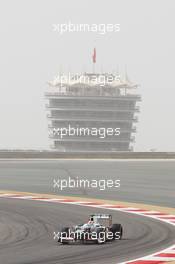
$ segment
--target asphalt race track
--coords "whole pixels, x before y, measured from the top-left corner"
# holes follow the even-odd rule
[[[4,189],[20,191],[46,193],[62,195],[70,194],[71,195],[81,195],[84,193],[79,189],[66,189],[64,192],[53,188],[53,180],[59,178],[77,177],[91,179],[120,179],[121,183],[120,189],[113,188],[103,191],[93,189],[87,190],[87,196],[96,198],[134,202],[141,203],[154,204],[162,206],[175,207],[175,195],[174,191],[175,181],[175,161],[171,160],[172,161],[140,161],[96,160],[64,160],[22,161],[0,161],[0,189]]]
[[[55,204],[44,202],[2,198],[0,201],[0,263],[5,264],[28,264],[32,263],[55,264],[72,264],[76,263],[99,264],[110,264],[117,263],[149,254],[167,247],[175,242],[175,230],[173,226],[145,217],[125,213],[93,208],[81,207],[77,205]],[[0,189],[21,191],[49,193],[54,193],[52,184],[53,178],[78,175],[80,177],[108,177],[113,178],[117,176],[121,181],[121,188],[118,190],[92,192],[91,190],[87,190],[85,197],[93,197],[117,200],[133,201],[150,204],[156,204],[164,206],[174,207],[174,196],[173,192],[175,180],[174,174],[175,168],[175,162],[171,161],[160,162],[142,161],[133,162],[111,161],[65,161],[0,161]],[[87,221],[87,216],[94,212],[107,212],[112,214],[114,222],[122,223],[124,230],[124,235],[123,240],[103,245],[75,245],[61,246],[53,238],[53,232],[59,231],[63,225],[67,226]],[[56,192],[55,194],[60,194],[83,195],[81,190],[72,191],[72,189],[62,192]]]
[[[129,258],[135,258],[153,250],[160,249],[162,245],[167,246],[171,244],[175,236],[174,228],[169,225],[143,217],[134,216],[134,215],[111,211],[114,221],[122,223],[125,231],[123,240],[103,245],[68,245],[63,246],[58,244],[53,238],[53,232],[58,232],[63,224],[67,226],[87,221],[87,215],[93,212],[97,212],[95,208],[88,209],[83,207],[72,205],[58,205],[43,202],[33,201],[26,201],[7,199],[0,199],[0,206],[0,255],[1,263],[29,264],[36,263],[49,264],[58,263],[62,264],[87,263],[97,264],[118,263]],[[105,212],[99,209],[98,212]]]

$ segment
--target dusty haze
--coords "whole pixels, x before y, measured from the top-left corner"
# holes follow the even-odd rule
[[[175,108],[175,93],[174,74],[175,54],[174,27],[175,21],[174,14],[175,2],[162,0],[147,1],[132,0],[80,1],[37,0],[24,1],[20,0],[12,1],[1,1],[0,14],[0,32],[1,36],[0,63],[1,72],[0,85],[0,148],[49,148],[49,143],[47,129],[47,122],[45,108],[44,93],[47,86],[46,82],[54,78],[61,68],[66,72],[70,71],[79,72],[92,70],[91,56],[94,45],[97,50],[97,61],[96,70],[113,71],[119,68],[123,73],[126,65],[129,77],[132,81],[141,85],[137,92],[143,97],[140,104],[141,112],[139,116],[138,130],[136,137],[135,150],[142,151],[154,148],[161,151],[175,151],[175,124],[174,120]],[[70,21],[74,23],[120,24],[120,32],[103,34],[89,32],[83,33],[66,33],[60,36],[59,33],[53,31],[53,24],[67,23]]]

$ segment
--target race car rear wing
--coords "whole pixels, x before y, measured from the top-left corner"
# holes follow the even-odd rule
[[[98,222],[100,219],[104,220],[108,220],[109,221],[109,225],[112,225],[112,215],[108,214],[92,214],[91,216],[90,214],[89,220],[94,222]]]

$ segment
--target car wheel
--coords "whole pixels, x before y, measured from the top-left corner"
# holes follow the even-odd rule
[[[105,231],[102,229],[101,229],[97,231],[97,239],[96,243],[99,244],[104,244],[106,242],[106,235]],[[105,234],[104,235],[105,237],[101,237],[100,234],[102,232],[104,232]]]
[[[123,233],[123,229],[121,224],[113,224],[111,228],[110,229],[110,230],[113,234],[113,240],[121,240],[122,238]]]
[[[65,238],[69,236],[69,232],[70,228],[68,227],[63,227],[61,230],[62,237],[64,240],[64,236]],[[62,241],[62,240],[60,237],[58,241],[59,242],[64,245],[64,244],[68,244],[70,242],[66,241]]]

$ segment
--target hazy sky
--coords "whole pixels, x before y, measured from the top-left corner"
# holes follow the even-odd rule
[[[49,144],[47,129],[47,123],[44,96],[47,86],[46,82],[54,77],[61,68],[66,72],[70,70],[77,72],[85,70],[90,72],[92,67],[91,56],[95,45],[97,50],[97,70],[103,69],[108,72],[115,70],[119,66],[122,72],[127,64],[129,78],[142,86],[137,91],[143,97],[140,105],[141,111],[139,115],[138,131],[136,137],[135,150],[148,150],[153,147],[159,150],[175,151],[175,73],[175,39],[174,35],[175,15],[175,0],[156,0],[152,1],[144,0],[69,0],[44,0],[17,0],[13,1],[5,0],[0,3],[0,68],[1,72],[0,85],[0,148],[48,148]],[[103,34],[91,32],[79,32],[59,34],[53,31],[53,24],[67,23],[70,21],[75,24],[93,23],[100,24],[120,24],[120,32]]]

